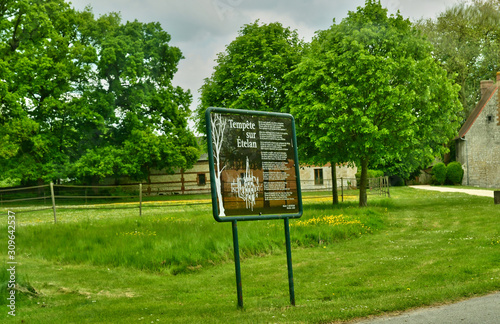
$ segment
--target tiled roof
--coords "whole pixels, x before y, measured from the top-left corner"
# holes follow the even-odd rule
[[[492,98],[495,93],[498,89],[498,86],[492,86],[486,90],[481,99],[478,103],[465,122],[459,132],[459,134],[455,139],[461,138],[466,135],[469,130],[476,120],[486,105]]]

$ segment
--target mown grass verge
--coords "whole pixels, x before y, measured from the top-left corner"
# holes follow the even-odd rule
[[[213,221],[209,212],[189,207],[167,214],[159,209],[145,218],[123,215],[80,217],[78,221],[57,224],[27,225],[18,228],[18,275],[21,287],[32,288],[31,295],[25,293],[19,300],[17,321],[22,319],[30,323],[45,323],[47,319],[63,323],[125,323],[145,321],[190,323],[233,322],[244,323],[267,322],[299,322],[312,323],[342,321],[364,316],[451,301],[500,289],[500,229],[497,225],[499,211],[490,199],[453,193],[424,192],[406,188],[392,189],[392,199],[371,199],[369,208],[363,210],[348,202],[333,209],[328,201],[308,201],[303,218],[291,221],[296,307],[289,307],[288,285],[282,221],[239,222],[239,228],[245,310],[237,310],[230,224],[220,224]],[[170,264],[160,262],[167,261],[169,249],[173,251]]]

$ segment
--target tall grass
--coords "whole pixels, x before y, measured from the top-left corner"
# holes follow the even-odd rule
[[[154,215],[139,217],[119,217],[123,210],[101,210],[99,219],[84,216],[90,212],[83,210],[66,210],[65,223],[24,226],[18,234],[17,244],[21,253],[29,253],[35,257],[67,264],[87,264],[112,267],[129,267],[143,270],[176,274],[232,260],[233,246],[230,223],[218,223],[213,220],[209,205],[184,206],[181,211],[167,207],[154,211]],[[347,203],[347,208],[340,208],[333,210],[323,203],[312,203],[302,219],[290,221],[292,242],[296,246],[317,246],[357,237],[376,231],[383,225],[381,208],[368,209],[362,212]],[[243,258],[284,251],[284,229],[282,220],[238,222],[240,253]],[[68,214],[77,221],[68,221]]]

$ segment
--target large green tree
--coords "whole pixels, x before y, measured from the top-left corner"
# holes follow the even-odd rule
[[[128,175],[137,180],[149,180],[150,169],[164,169],[171,173],[176,168],[191,168],[199,156],[197,143],[193,134],[187,129],[187,119],[190,113],[191,94],[179,87],[174,87],[171,82],[183,53],[178,48],[169,45],[170,35],[162,29],[159,23],[141,23],[137,21],[122,24],[118,14],[113,13],[100,17],[96,20],[87,19],[81,28],[83,37],[90,39],[97,52],[97,58],[90,85],[82,91],[82,97],[93,109],[92,113],[98,117],[97,124],[88,122],[85,143],[92,143],[92,147],[82,146],[85,150],[73,169],[77,177],[92,178],[94,182],[102,177]],[[104,158],[108,163],[100,163]]]
[[[288,107],[283,76],[292,70],[294,66],[300,62],[303,47],[303,43],[299,38],[297,32],[284,27],[279,23],[261,24],[257,21],[251,24],[244,25],[236,39],[226,46],[226,50],[218,55],[217,62],[211,77],[207,78],[200,90],[201,96],[200,103],[197,109],[197,128],[200,133],[205,133],[204,111],[210,106],[219,107],[278,112],[288,112]]]
[[[78,14],[62,0],[38,1],[18,0],[14,1],[2,1],[0,8],[0,125],[2,141],[2,148],[0,154],[0,163],[4,175],[19,178],[24,182],[43,181],[60,178],[66,175],[66,168],[73,155],[72,148],[80,137],[75,125],[79,113],[77,107],[78,97],[74,96],[74,86],[81,80],[85,80],[90,67],[88,63],[93,57],[92,52],[79,40],[77,28]]]
[[[495,74],[500,68],[500,0],[474,0],[470,2],[462,2],[454,5],[438,15],[436,19],[421,20],[417,24],[418,28],[422,30],[434,47],[433,56],[438,59],[454,81],[461,86],[460,99],[464,108],[462,116],[464,122],[480,98],[480,80],[495,80]]]
[[[176,168],[188,168],[193,165],[199,155],[195,136],[186,128],[192,94],[170,84],[182,54],[178,48],[169,45],[170,37],[158,23],[122,22],[120,16],[114,13],[95,18],[90,9],[79,12],[74,10],[63,0],[9,0],[0,2],[0,137],[2,144],[0,151],[0,167],[3,177],[20,178],[25,183],[71,178],[93,182],[108,176],[128,175],[137,179],[147,179],[151,168],[165,169],[171,172]]]
[[[333,160],[354,162],[361,170],[359,206],[366,206],[367,170],[369,166],[382,168],[390,172],[407,173],[420,165],[424,165],[446,150],[443,145],[453,136],[457,126],[457,115],[461,108],[457,95],[460,86],[453,85],[444,71],[431,55],[432,47],[409,22],[399,14],[389,16],[379,1],[367,0],[365,5],[352,12],[341,23],[332,25],[330,29],[319,32],[312,42],[310,50],[298,66],[287,78],[293,88],[289,95],[292,100],[291,111],[295,116],[302,133],[307,133],[318,154],[324,157],[331,155]]]

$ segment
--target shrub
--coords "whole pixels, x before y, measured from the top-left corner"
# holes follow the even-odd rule
[[[434,182],[440,185],[444,184],[446,180],[447,168],[445,164],[443,163],[438,163],[432,167],[432,178]]]
[[[389,178],[389,179],[391,186],[404,186],[405,184],[405,182],[403,178],[397,175],[395,175],[390,177]]]
[[[367,172],[367,177],[370,178],[375,178],[382,177],[384,176],[384,172],[379,170],[374,170],[368,169]],[[360,179],[361,175],[361,169],[359,169],[355,176],[356,176],[357,179]]]
[[[446,180],[453,184],[461,184],[463,178],[464,172],[460,163],[458,162],[453,162],[449,163],[446,169]]]

